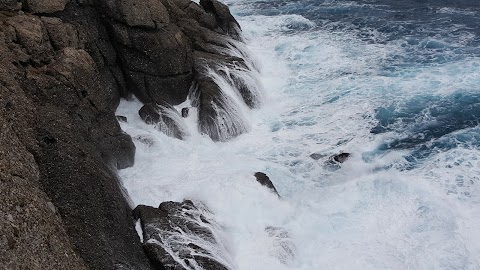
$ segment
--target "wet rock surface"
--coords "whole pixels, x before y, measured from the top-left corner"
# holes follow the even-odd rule
[[[8,269],[163,269],[162,259],[154,259],[152,264],[145,254],[134,228],[134,220],[127,200],[116,176],[116,170],[134,165],[135,147],[130,136],[121,131],[115,112],[121,98],[131,98],[132,94],[145,103],[178,105],[186,100],[194,85],[197,99],[193,101],[199,108],[199,116],[206,119],[200,129],[216,140],[224,140],[245,132],[246,128],[238,122],[226,130],[211,131],[221,125],[222,120],[238,119],[227,106],[218,83],[208,77],[206,72],[210,69],[218,73],[222,65],[244,70],[249,69],[242,58],[229,55],[228,50],[240,40],[240,28],[226,6],[216,1],[202,1],[201,5],[185,0],[116,1],[112,0],[27,0],[23,1],[3,0],[0,4],[0,167],[0,187],[1,195],[0,217],[0,264]],[[204,265],[208,269],[226,269],[206,255],[192,261],[186,256],[187,261]],[[248,97],[248,88],[240,96],[250,108],[256,95]],[[168,122],[161,108],[157,112],[164,123]],[[181,137],[179,131],[171,127],[173,136]],[[146,115],[152,119],[157,117],[151,109]],[[232,76],[224,74],[225,81],[231,80]],[[161,105],[169,111],[171,106]]]
[[[151,261],[156,265],[163,265],[164,269],[197,269],[198,266],[204,269],[215,270],[224,270],[229,269],[228,264],[222,256],[223,249],[219,248],[219,244],[212,230],[214,223],[213,219],[211,218],[212,214],[204,205],[187,200],[180,202],[164,202],[157,208],[141,205],[137,206],[134,212],[135,217],[140,220],[144,239],[143,246]]]
[[[253,175],[256,177],[257,182],[266,187],[278,196],[280,197],[275,187],[270,179],[265,173],[261,172],[257,172]]]
[[[167,103],[165,102],[160,104],[156,103],[147,103],[139,110],[139,114],[142,120],[149,124],[155,125],[157,129],[169,136],[174,137],[180,139],[184,139],[187,135],[187,133],[183,127],[181,126],[183,119],[176,109]]]

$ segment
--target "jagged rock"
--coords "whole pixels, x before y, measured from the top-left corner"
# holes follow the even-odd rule
[[[32,13],[52,13],[64,10],[65,7],[69,0],[27,0],[23,1],[26,3],[26,8]]]
[[[86,51],[68,47],[54,51],[44,23],[39,17],[28,15],[18,15],[1,22],[0,33],[0,111],[1,132],[7,132],[18,138],[19,143],[12,145],[13,149],[5,148],[3,144],[0,148],[26,156],[30,155],[33,159],[17,159],[2,153],[9,161],[0,160],[0,167],[15,161],[15,170],[2,173],[1,189],[7,188],[11,193],[2,192],[2,196],[11,202],[11,206],[0,204],[1,217],[5,211],[17,210],[12,215],[15,221],[26,225],[19,226],[20,237],[15,239],[15,248],[6,256],[0,256],[0,265],[10,268],[53,269],[85,269],[84,265],[75,253],[80,254],[90,269],[110,269],[117,265],[136,265],[138,269],[148,269],[150,265],[136,239],[136,233],[132,225],[129,206],[119,186],[114,169],[132,165],[134,150],[129,136],[121,132],[113,112],[113,97],[101,86],[97,65]],[[48,205],[49,200],[54,204],[59,215],[55,217]],[[12,144],[12,140],[2,137],[0,141]],[[66,34],[75,35],[76,31],[71,34],[67,27]],[[5,225],[0,217],[1,229]],[[65,235],[65,230],[71,238]]]
[[[278,196],[280,197],[275,187],[269,178],[265,173],[261,172],[257,172],[253,175],[256,177],[257,182],[258,182],[263,186],[267,187],[269,189]]]
[[[174,105],[180,104],[186,99],[192,80],[192,59],[190,46],[185,37],[178,27],[172,24],[156,30],[147,31],[140,29],[128,28],[121,24],[113,24],[113,31],[116,41],[116,45],[125,75],[128,87],[133,90],[137,97],[144,103],[153,102],[158,102],[165,100]]]
[[[220,257],[223,253],[211,229],[214,222],[208,215],[212,215],[205,206],[197,203],[196,206],[192,201],[186,200],[181,203],[177,202],[164,202],[160,204],[159,208],[141,205],[137,206],[134,211],[134,216],[138,219],[140,219],[143,232],[144,248],[150,259],[156,265],[163,265],[164,269],[198,269],[193,266],[198,265],[204,269],[215,270],[225,270],[229,269],[228,264],[224,258]]]
[[[338,163],[343,163],[352,155],[349,153],[342,153],[334,155],[329,158],[330,160]]]
[[[207,28],[211,30],[213,30],[217,27],[217,23],[215,15],[211,13],[207,13],[201,6],[194,2],[190,2],[189,4],[184,10],[188,17],[193,19],[197,21],[200,25]]]
[[[223,77],[226,82],[231,84],[235,89],[237,84],[242,84],[242,81],[235,75],[235,70],[240,69],[247,69],[245,62],[242,58],[209,53],[205,52],[195,51],[194,56],[195,61],[194,67],[199,95],[199,109],[200,131],[209,135],[214,141],[225,141],[244,133],[248,131],[248,127],[244,121],[240,108],[241,104],[234,102],[231,97],[225,95],[217,84],[208,74],[214,72]],[[254,107],[261,102],[252,92],[250,88],[242,87],[237,89],[242,100],[248,106]]]
[[[28,58],[23,61],[27,60],[32,62],[36,65],[42,65],[53,59],[53,49],[49,39],[47,31],[39,17],[28,15],[20,15],[11,17],[6,20],[6,24],[14,29],[15,37],[14,41],[22,47],[18,49],[24,51]]]
[[[186,108],[182,108],[181,113],[182,117],[187,118],[189,115],[189,109],[187,106]]]
[[[109,16],[116,20],[133,27],[142,27],[154,29],[155,28],[160,28],[165,24],[169,23],[170,21],[169,15],[167,10],[159,0],[144,0],[140,1],[134,0],[124,0],[120,1],[112,0],[105,0],[101,2],[104,6]]]
[[[178,25],[188,38],[194,49],[198,51],[202,51],[219,54],[226,54],[225,52],[231,44],[226,36],[209,29],[201,26],[196,20],[192,19],[182,19],[177,22]]]
[[[204,8],[206,12],[214,14],[218,24],[223,31],[228,35],[235,39],[240,40],[241,38],[240,33],[241,29],[239,24],[231,14],[228,7],[224,4],[216,0],[200,0],[200,5]]]
[[[183,139],[188,135],[184,129],[180,124],[180,121],[183,121],[181,115],[177,112],[175,108],[163,101],[161,104],[150,103],[146,104],[139,110],[139,114],[142,119],[148,124],[152,124],[156,126],[159,130],[169,136],[174,137],[179,139]]]
[[[122,132],[116,120],[114,112],[121,97],[128,98],[133,91],[143,102],[167,100],[171,104],[179,104],[185,100],[195,76],[198,81],[204,77],[194,75],[192,48],[222,55],[229,55],[225,51],[233,42],[225,33],[232,34],[232,25],[221,6],[206,12],[188,0],[152,0],[144,1],[122,0],[24,0],[23,8],[26,13],[20,12],[22,1],[0,0],[0,132],[0,192],[8,204],[0,204],[0,265],[10,268],[49,269],[150,269],[151,265],[145,256],[134,229],[129,206],[116,177],[116,169],[133,165],[135,149],[130,137]],[[184,265],[199,263],[207,269],[226,269],[208,257],[195,254],[183,258]],[[202,99],[218,102],[221,93],[201,86],[205,90]],[[209,248],[193,243],[188,247],[201,253]],[[3,254],[3,246],[12,248]],[[57,209],[55,213],[50,209],[52,204]]]

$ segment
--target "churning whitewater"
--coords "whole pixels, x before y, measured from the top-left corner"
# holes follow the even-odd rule
[[[315,0],[281,1],[232,0],[227,2],[239,21],[248,47],[237,52],[249,56],[249,65],[258,67],[259,73],[238,75],[253,86],[263,105],[251,111],[244,105],[236,105],[236,120],[247,133],[225,142],[215,142],[198,132],[196,111],[192,108],[182,127],[188,135],[185,140],[175,139],[142,122],[136,111],[143,105],[138,101],[123,101],[116,112],[130,119],[121,126],[134,140],[137,150],[135,166],[118,172],[133,203],[157,206],[162,202],[189,199],[203,203],[212,213],[214,235],[220,244],[216,249],[227,266],[238,270],[325,269],[480,269],[480,126],[480,7],[476,0],[454,2],[401,0],[343,1]],[[275,185],[281,198],[258,184],[253,175],[257,171],[265,172]],[[215,77],[230,102],[236,103],[238,95],[229,82]],[[352,153],[351,157],[340,166],[328,162],[329,156],[343,152]],[[176,108],[190,107],[190,100]]]

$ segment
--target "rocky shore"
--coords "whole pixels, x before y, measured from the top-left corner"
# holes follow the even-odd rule
[[[224,141],[247,131],[234,114],[238,112],[222,93],[221,87],[210,73],[216,73],[237,88],[244,104],[251,108],[260,106],[261,100],[257,89],[241,76],[253,68],[236,49],[241,40],[240,27],[225,5],[215,0],[201,0],[199,4],[186,0],[0,0],[0,195],[0,266],[10,269],[194,269],[188,255],[184,266],[174,264],[153,254],[151,246],[143,246],[135,229],[136,218],[141,218],[143,225],[160,221],[147,218],[152,209],[137,209],[135,219],[126,193],[119,184],[115,171],[134,165],[135,147],[130,137],[121,130],[115,112],[121,98],[129,99],[134,96],[149,107],[141,112],[152,125],[164,118],[162,108],[170,108],[189,99],[199,112],[199,129],[214,140]],[[198,208],[188,201],[160,206],[160,213],[177,213],[180,208],[187,207],[199,217]],[[229,267],[212,260],[206,255],[197,260],[199,264],[217,265],[215,269],[225,269]],[[164,131],[181,140],[181,131]],[[202,227],[205,220],[187,227]],[[214,241],[208,232],[204,231],[205,238]],[[155,238],[144,229],[145,237]]]

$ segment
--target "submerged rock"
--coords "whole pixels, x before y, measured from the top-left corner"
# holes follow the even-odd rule
[[[269,189],[278,196],[280,197],[275,187],[269,178],[265,173],[261,172],[257,172],[253,175],[256,177],[257,182],[258,182],[263,186],[267,187]]]
[[[318,160],[327,156],[327,155],[322,154],[318,153],[313,153],[310,155],[310,159],[311,158],[315,160]]]
[[[127,117],[119,115],[116,116],[116,117],[119,122],[122,122],[127,123],[128,121]]]
[[[335,161],[333,162],[343,163],[352,155],[349,153],[339,153],[341,154],[334,155],[330,157],[330,160]]]
[[[268,235],[271,241],[271,245],[270,254],[271,256],[276,258],[282,263],[288,265],[292,263],[295,257],[296,248],[290,234],[286,229],[281,227],[267,226],[265,229],[265,231]]]
[[[181,113],[182,117],[187,118],[189,115],[189,109],[187,106],[186,108],[182,108]]]
[[[162,202],[158,208],[142,205],[137,206],[134,211],[134,215],[136,219],[140,219],[143,236],[143,245],[149,259],[157,266],[164,266],[160,269],[174,269],[183,270],[198,269],[196,266],[211,270],[226,270],[230,268],[224,257],[222,248],[215,237],[212,231],[213,220],[207,216],[211,214],[206,207],[198,203],[195,205],[191,200],[185,200],[182,202]]]
[[[187,132],[181,125],[182,118],[175,108],[167,103],[163,102],[162,104],[150,103],[146,104],[139,110],[139,114],[142,119],[148,124],[152,124],[156,126],[159,130],[169,136],[174,137],[179,139],[183,139],[187,136]]]

